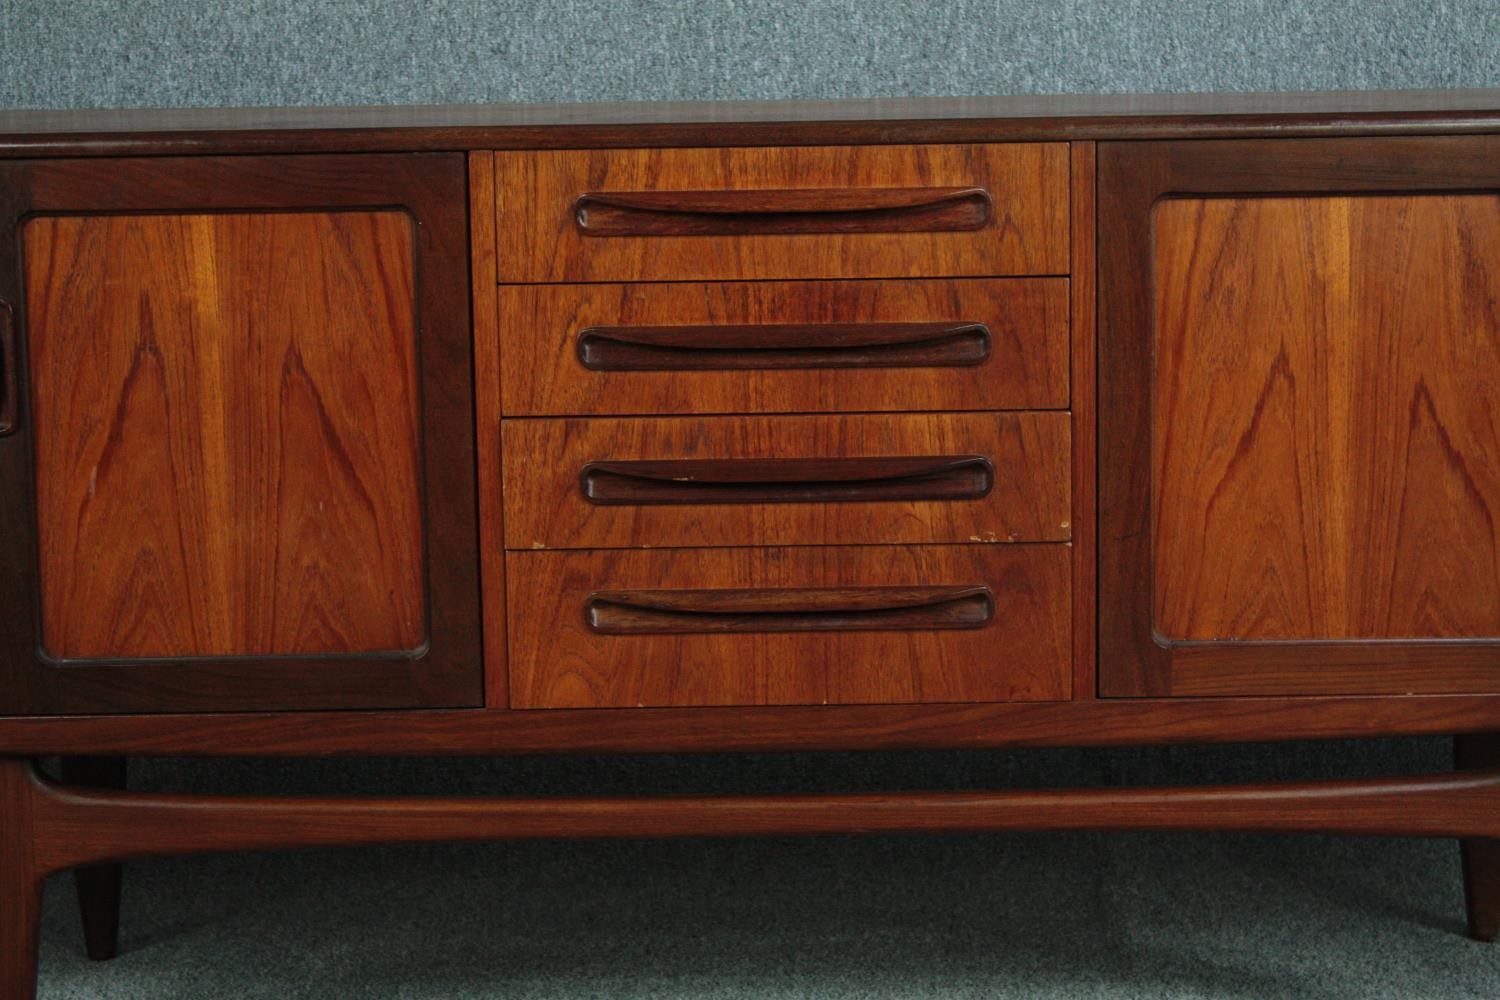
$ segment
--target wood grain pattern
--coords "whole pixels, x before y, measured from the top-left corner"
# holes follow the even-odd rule
[[[30,374],[34,403],[43,641],[48,654],[61,659],[329,653],[413,649],[425,641],[411,221],[400,212],[43,217],[31,222],[24,232],[28,282]]]
[[[483,628],[484,703],[488,708],[507,708],[505,582],[501,481],[501,439],[497,431],[501,413],[502,345],[497,326],[500,310],[498,302],[495,222],[497,201],[493,154],[482,150],[468,155],[471,290],[473,306],[472,333],[477,438],[478,508]]]
[[[0,157],[362,152],[455,151],[540,148],[671,147],[1092,140],[1492,133],[1500,131],[1500,92],[1492,88],[1317,92],[1031,95],[715,102],[680,101],[566,104],[474,104],[226,109],[218,108],[33,110],[0,108]]]
[[[1017,274],[1063,274],[1067,272],[1067,147],[1061,143],[1004,145],[799,147],[739,148],[727,150],[659,149],[496,153],[497,176],[501,197],[498,227],[502,282],[977,276]],[[669,235],[589,237],[575,223],[574,201],[583,193],[792,189],[877,189],[915,186],[970,187],[986,189],[993,202],[993,215],[983,228],[971,232],[766,234],[713,237]]]
[[[1266,694],[1320,695],[1359,694],[1402,696],[1500,691],[1500,654],[1488,640],[1354,640],[1191,642],[1162,645],[1171,657],[1171,690],[1174,695],[1214,697]]]
[[[1407,697],[1353,696],[1098,699],[1087,701],[911,705],[794,706],[620,710],[592,709],[497,713],[488,709],[454,709],[281,713],[241,712],[153,715],[0,717],[0,753],[24,757],[57,752],[142,755],[254,756],[463,755],[562,753],[735,752],[894,750],[1062,746],[1109,746],[1326,739],[1486,732],[1500,729],[1500,694]]]
[[[1062,247],[1075,279],[1043,279],[1072,297],[1071,412],[847,417],[739,417],[676,420],[690,430],[671,440],[675,451],[623,460],[681,460],[694,454],[716,461],[713,426],[739,426],[756,461],[789,454],[784,439],[863,446],[875,433],[854,429],[859,421],[1058,421],[1062,436],[1049,433],[1066,455],[1039,472],[1025,462],[1017,472],[1062,480],[1063,492],[1049,494],[1069,528],[1074,545],[913,546],[902,551],[914,564],[941,550],[967,565],[1019,559],[1036,552],[1056,561],[1048,611],[995,617],[983,629],[894,633],[759,633],[600,636],[583,612],[572,619],[553,610],[526,616],[531,629],[584,629],[594,641],[742,641],[750,662],[770,656],[779,641],[884,637],[863,660],[900,667],[907,653],[923,670],[939,670],[949,661],[917,646],[928,638],[957,641],[992,629],[1049,628],[1045,643],[1029,642],[1011,663],[1037,663],[1041,645],[1049,649],[1045,682],[1059,687],[1056,697],[1090,693],[1093,636],[1080,637],[1080,622],[1092,623],[1093,434],[1097,428],[1104,454],[1104,502],[1100,510],[1108,537],[1101,562],[1110,607],[1106,676],[1125,694],[1166,679],[1159,690],[1181,693],[1491,690],[1497,687],[1495,652],[1483,641],[1495,632],[1463,631],[1491,611],[1496,541],[1482,532],[1490,508],[1493,456],[1498,453],[1485,400],[1493,393],[1482,371],[1452,374],[1462,363],[1493,369],[1493,230],[1489,209],[1476,215],[1472,205],[1487,197],[1466,192],[1495,189],[1495,140],[1341,141],[1286,145],[1192,143],[1141,153],[1143,186],[1121,198],[1119,187],[1107,188],[1105,212],[1104,406],[1092,412],[1092,147],[1075,143],[1071,158],[1071,234]],[[1320,490],[1340,473],[1376,492],[1410,498],[1406,506],[1381,507],[1375,495],[1345,486],[1342,507],[1276,506],[1325,552],[1334,550],[1330,537],[1352,546],[1357,530],[1368,530],[1362,585],[1377,574],[1367,568],[1380,557],[1403,572],[1393,572],[1386,589],[1351,584],[1342,593],[1319,590],[1305,602],[1270,602],[1279,615],[1255,617],[1289,638],[1218,644],[1210,638],[1158,650],[1170,662],[1165,674],[1155,666],[1119,672],[1120,649],[1152,644],[1152,606],[1166,606],[1154,584],[1171,567],[1157,547],[1156,524],[1144,514],[1154,503],[1153,408],[1202,406],[1204,423],[1220,421],[1217,408],[1240,399],[1231,390],[1188,401],[1158,391],[1168,383],[1190,393],[1192,377],[1209,366],[1200,359],[1180,379],[1154,369],[1158,331],[1148,317],[1155,308],[1148,243],[1150,213],[1136,200],[1142,189],[1153,202],[1161,193],[1190,194],[1203,184],[1248,204],[1277,187],[1308,201],[1305,191],[1449,189],[1465,193],[1318,199],[1352,202],[1344,224],[1348,261],[1327,273],[1310,272],[1323,285],[1320,323],[1299,342],[1293,325],[1277,319],[1281,335],[1303,351],[1286,350],[1284,365],[1302,394],[1338,381],[1375,386],[1364,396],[1326,392],[1282,421],[1295,447],[1300,420],[1317,426],[1406,426],[1390,453],[1324,456],[1315,442],[1307,483]],[[435,838],[831,832],[859,827],[872,830],[1099,829],[1119,827],[1331,830],[1466,838],[1471,918],[1480,930],[1494,926],[1487,885],[1492,859],[1479,847],[1494,846],[1500,779],[1479,757],[1465,758],[1485,769],[1463,776],[1212,789],[960,793],[744,799],[303,802],[123,795],[69,790],[38,781],[21,761],[0,761],[0,886],[8,904],[0,916],[0,986],[34,981],[36,885],[45,872],[152,853]],[[0,752],[204,752],[205,753],[510,752],[1058,745],[1494,730],[1500,724],[1500,697],[1222,698],[1197,701],[770,704],[745,700],[739,707],[338,713],[297,717],[239,714],[156,717],[0,719]],[[488,604],[504,600],[525,580],[511,576],[508,589],[496,585],[506,562],[570,567],[535,598],[538,608],[573,587],[577,593],[596,567],[687,565],[699,555],[711,564],[750,568],[709,584],[717,595],[714,613],[738,620],[764,613],[758,604],[769,590],[782,615],[854,614],[849,603],[875,600],[874,590],[891,586],[893,560],[868,543],[850,550],[826,547],[504,552],[500,449],[500,320],[493,238],[485,223],[475,224],[472,266],[483,291],[476,293],[475,378],[488,400],[479,404]],[[1212,308],[1232,312],[1238,295],[1281,304],[1318,298],[1294,253],[1264,286],[1265,268],[1256,268],[1221,291]],[[15,237],[12,221],[31,214],[44,183],[33,187],[27,164],[0,172],[0,236]],[[449,362],[433,366],[425,350],[416,371],[447,373],[418,396],[424,408],[468,393],[467,341],[438,359]],[[473,530],[462,503],[447,503],[467,485],[459,475],[438,480],[429,530],[451,541]],[[25,525],[0,555],[0,592],[24,619],[29,605],[12,600],[16,573],[32,550]],[[93,706],[178,704],[154,701],[154,683],[141,672],[121,681],[117,703],[108,688],[93,688]],[[473,457],[453,422],[429,422],[427,431],[447,468],[469,467]],[[1329,644],[1299,642],[1295,615],[1280,613],[1286,606],[1323,624],[1339,609],[1352,633]],[[1377,350],[1355,350],[1332,333],[1340,311],[1328,302],[1348,301],[1345,323],[1394,331]],[[1382,601],[1412,609],[1406,627],[1429,629],[1420,636],[1451,635],[1453,642],[1361,635],[1359,628],[1399,628],[1399,615],[1369,611]],[[495,222],[493,174],[490,154],[475,154],[470,202]],[[996,656],[1004,642],[971,654],[922,690],[941,685],[996,684],[963,671]],[[30,479],[0,488],[0,524],[20,523],[11,514],[29,508]],[[1316,246],[1321,254],[1341,223],[1296,219],[1298,246]],[[140,197],[151,167],[122,167],[118,183],[120,206]],[[698,511],[703,544],[742,543],[718,518]],[[320,676],[328,704],[348,704],[355,681],[327,671]],[[587,592],[586,599],[604,595],[662,594],[662,573],[653,569],[649,583]],[[1127,637],[1119,629],[1121,610],[1142,590],[1148,614]],[[509,704],[509,687],[517,681],[502,669],[487,676],[491,706]],[[916,688],[911,678],[860,675],[861,697],[876,689]],[[842,584],[843,556],[871,568],[880,584]],[[638,673],[658,682],[657,663],[671,666],[674,684],[698,661],[655,659]],[[461,602],[438,601],[432,613],[461,612],[447,623],[477,636]],[[460,254],[425,258],[417,272],[464,269]],[[785,680],[784,664],[805,662],[789,654],[765,670],[767,690]],[[621,530],[622,544],[659,544],[633,521]],[[907,510],[901,532],[913,522],[923,531],[954,527]],[[554,453],[506,451],[534,469],[554,461]],[[214,686],[215,670],[233,668],[211,662],[195,679],[198,693]],[[17,275],[0,268],[0,296],[13,298]],[[767,507],[749,525],[751,537],[779,517]],[[508,436],[516,426],[580,425],[591,421],[509,421]],[[1222,528],[1218,541],[1228,554],[1245,538]],[[705,656],[709,674],[732,665],[732,655]],[[819,663],[845,671],[862,660],[825,656]],[[439,562],[463,563],[465,546],[447,546]],[[834,604],[797,611],[810,590]],[[10,625],[3,633],[7,658],[24,630]],[[1192,321],[1183,342],[1207,335],[1212,324]],[[1172,482],[1192,493],[1192,468],[1187,463]],[[1375,246],[1380,267],[1362,265],[1357,250]],[[1263,394],[1264,424],[1285,396]],[[861,514],[839,518],[868,531],[880,524]],[[827,420],[819,433],[800,433],[798,420]],[[1283,480],[1261,474],[1252,485],[1273,492]],[[1117,155],[1107,151],[1105,175],[1119,181]],[[1188,601],[1182,614],[1185,631],[1201,620]],[[213,198],[228,198],[233,185],[205,184]],[[1407,280],[1380,285],[1370,275],[1397,272]],[[391,198],[355,198],[353,206],[397,203]],[[665,425],[673,420],[612,421],[616,425]],[[917,433],[911,440],[942,443],[938,432]],[[34,407],[20,408],[27,441]],[[1187,558],[1205,561],[1222,553],[1209,548]],[[834,519],[798,522],[822,532]],[[1257,232],[1238,220],[1234,240]],[[134,211],[160,212],[162,203],[135,204]],[[77,165],[61,166],[56,176],[79,176]],[[1233,263],[1233,252],[1216,254],[1216,267]],[[450,296],[449,309],[463,312],[462,295]],[[181,164],[165,172],[168,177],[190,176]],[[702,595],[684,584],[667,593]],[[1349,289],[1338,295],[1325,291],[1345,280]],[[925,591],[916,583],[901,588],[906,596]],[[824,574],[794,575],[805,564]],[[600,439],[611,447],[630,434]],[[97,663],[79,669],[126,669]]]
[[[655,546],[954,542],[1065,541],[1070,537],[1068,417],[1060,413],[1021,413],[621,419],[606,418],[505,420],[502,428],[505,453],[529,458],[508,463],[504,469],[507,547],[514,549]],[[979,500],[621,506],[591,504],[580,489],[580,473],[589,462],[707,459],[796,459],[948,456],[977,455],[991,462],[996,480],[988,495]]]
[[[1096,432],[1096,386],[1097,236],[1096,145],[1091,142],[1071,143],[1070,243],[1072,256],[1070,287],[1070,389],[1072,432],[1071,484],[1073,507],[1072,530],[1073,574],[1074,700],[1092,699],[1098,695],[1096,589],[1097,585]]]
[[[0,161],[0,246],[23,247],[22,227],[37,217],[182,216],[309,213],[367,215],[373,206],[402,210],[410,219],[417,354],[422,440],[421,481],[406,485],[420,504],[424,531],[428,642],[414,650],[165,660],[73,660],[64,669],[38,652],[42,648],[35,475],[27,379],[21,379],[22,433],[0,439],[0,605],[8,610],[0,619],[0,711],[37,713],[239,711],[469,706],[481,703],[478,559],[475,507],[474,402],[463,157],[444,154],[363,155],[353,156],[266,156]],[[20,253],[0,256],[0,298],[25,306]],[[396,264],[390,259],[366,264],[380,273]],[[75,305],[88,300],[82,289],[68,290]],[[327,257],[338,262],[348,248],[333,246]],[[340,384],[356,384],[359,375],[340,373]],[[206,258],[193,275],[214,273]],[[184,274],[181,287],[197,287]],[[359,562],[340,553],[341,563]]]
[[[1068,551],[1061,545],[965,546],[884,546],[514,553],[509,556],[512,706],[523,708],[882,703],[1058,700],[1068,698],[1071,675]],[[597,594],[616,591],[791,590],[816,588],[931,587],[989,587],[995,612],[981,627],[952,630],[789,632],[775,630],[670,634],[604,634],[591,627],[586,611]]]
[[[500,289],[499,328],[506,356],[512,360],[502,373],[506,415],[659,414],[977,409],[1050,409],[1068,406],[1068,284],[1066,279],[931,280],[668,283],[509,286]],[[591,328],[766,325],[772,329],[799,324],[870,324],[918,322],[978,323],[989,331],[989,355],[977,365],[668,371],[592,371],[577,361],[577,337]]]
[[[1500,202],[1496,195],[1395,196],[1171,200],[1158,207],[1156,223],[1157,354],[1154,464],[1156,629],[1168,640],[1259,639],[1456,638],[1500,635],[1500,428],[1491,411],[1500,389]]]
[[[1491,489],[1493,432],[1482,390],[1489,347],[1476,342],[1473,358],[1462,347],[1495,325],[1483,288],[1493,287],[1493,224],[1478,192],[1496,190],[1500,137],[1118,144],[1099,147],[1100,209],[1099,416],[1099,607],[1101,691],[1116,696],[1461,692],[1500,690],[1500,645],[1479,629],[1493,582],[1484,516],[1473,503]],[[1240,270],[1249,284],[1223,290],[1191,337],[1210,337],[1213,311],[1261,310],[1260,325],[1240,343],[1228,337],[1169,389],[1157,367],[1157,307],[1150,261],[1158,254],[1155,206],[1223,197],[1251,209],[1219,259],[1205,250],[1190,266],[1207,276],[1217,266]],[[1366,206],[1348,221],[1349,273],[1301,259],[1296,247],[1333,242],[1312,225],[1271,236],[1250,224],[1258,200],[1321,204],[1353,198]],[[1158,459],[1170,464],[1185,502],[1221,521],[1215,530],[1226,545],[1194,565],[1158,570],[1158,517],[1178,518],[1154,483]],[[1217,407],[1220,400],[1181,404],[1200,389],[1182,384],[1226,380],[1220,399],[1247,390],[1240,375],[1257,367],[1266,402],[1247,442],[1247,476],[1225,481],[1211,512],[1190,481],[1217,481],[1256,407],[1244,399],[1214,427],[1193,425],[1193,406]],[[1160,620],[1158,585],[1173,588],[1180,606],[1216,604],[1211,581],[1236,559],[1243,564],[1222,603],[1229,615],[1198,634],[1239,635],[1242,628],[1294,638],[1172,641],[1161,627],[1182,631],[1195,611]],[[1363,578],[1347,577],[1347,609],[1318,610],[1317,628],[1353,636],[1297,638],[1315,615],[1305,602],[1313,572],[1346,574],[1364,562]],[[1277,252],[1250,276],[1236,248],[1260,240],[1278,248],[1285,273],[1276,279]],[[1320,371],[1350,392],[1343,400],[1319,399],[1311,380]],[[1349,343],[1323,343],[1305,332],[1315,324],[1351,330]],[[1268,625],[1249,625],[1257,587],[1265,589]],[[1327,516],[1316,506],[1344,488],[1348,509]],[[1290,340],[1284,363],[1267,364],[1264,344]],[[1274,501],[1292,522],[1269,524],[1258,505]],[[1204,526],[1186,525],[1165,541],[1176,546]],[[1447,574],[1477,572],[1476,594]],[[1259,548],[1270,574],[1257,581],[1252,548]],[[1154,428],[1179,443],[1157,455]],[[1243,506],[1232,532],[1222,518],[1237,502]],[[1347,282],[1348,311],[1340,314],[1335,291]],[[1354,444],[1340,440],[1334,419],[1344,420]],[[1313,569],[1294,550],[1307,538]],[[1292,495],[1310,498],[1305,508],[1285,506]],[[1204,449],[1190,472],[1192,440]],[[1323,276],[1324,288],[1310,287],[1309,270]],[[1402,531],[1399,545],[1379,532]],[[1386,340],[1356,332],[1388,330]],[[1327,304],[1327,319],[1308,319]]]

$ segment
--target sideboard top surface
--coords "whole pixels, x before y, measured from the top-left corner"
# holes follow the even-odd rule
[[[1443,90],[909,98],[829,101],[593,103],[360,107],[0,110],[0,158],[34,156],[553,148],[647,145],[804,145],[897,142],[944,142],[1409,134],[1500,131],[1500,89]]]

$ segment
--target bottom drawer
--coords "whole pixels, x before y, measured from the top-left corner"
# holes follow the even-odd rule
[[[511,552],[507,557],[511,708],[861,704],[1065,700],[1071,696],[1070,551],[1064,544],[950,545]]]

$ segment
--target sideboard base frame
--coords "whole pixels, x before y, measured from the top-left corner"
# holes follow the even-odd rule
[[[35,988],[41,885],[50,874],[147,857],[311,847],[550,838],[779,836],[845,833],[953,833],[1123,830],[1296,832],[1465,839],[1493,852],[1500,837],[1500,767],[1437,775],[1231,786],[865,793],[859,794],[512,798],[285,798],[143,793],[61,785],[41,775],[26,758],[0,759],[0,921],[0,1000],[31,997]],[[1466,872],[1488,879],[1466,884],[1471,909],[1493,914],[1497,884],[1470,864]]]

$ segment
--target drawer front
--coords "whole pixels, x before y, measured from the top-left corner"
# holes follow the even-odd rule
[[[659,546],[1056,541],[1070,539],[1070,431],[1066,412],[614,419],[521,419],[503,421],[505,533],[509,549]]]
[[[945,545],[510,553],[507,557],[511,704],[515,708],[861,704],[1062,700],[1070,697],[1070,549],[1061,545]]]
[[[502,282],[606,281],[1063,274],[1068,272],[1068,157],[1065,143],[1024,144],[497,152],[499,277]]]
[[[1062,278],[1011,279],[522,285],[501,288],[498,323],[503,351],[503,408],[507,415],[1007,409],[1063,408],[1068,404],[1068,281]]]

